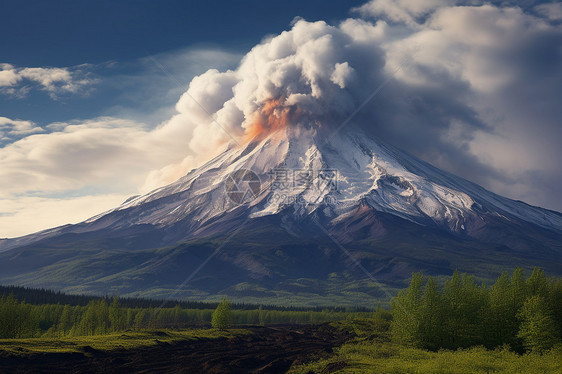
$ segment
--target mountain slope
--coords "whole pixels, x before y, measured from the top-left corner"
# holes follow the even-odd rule
[[[191,281],[182,296],[202,298],[224,293],[246,298],[259,297],[308,299],[311,295],[326,302],[361,299],[369,295],[386,297],[382,289],[357,267],[357,262],[392,289],[412,271],[422,269],[435,274],[445,274],[457,267],[492,276],[497,270],[527,263],[556,271],[552,261],[562,255],[562,214],[498,196],[470,182],[440,170],[398,149],[376,141],[357,129],[343,130],[336,134],[320,127],[288,126],[239,147],[230,145],[223,153],[175,182],[145,195],[132,198],[116,208],[76,225],[69,225],[0,243],[0,281],[50,286],[72,291],[136,293],[164,296],[185,280],[217,248],[221,249]]]

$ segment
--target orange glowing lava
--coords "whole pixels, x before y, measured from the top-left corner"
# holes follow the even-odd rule
[[[254,114],[254,116],[246,130],[245,135],[246,142],[255,139],[260,139],[270,134],[288,126],[293,119],[297,116],[300,111],[297,106],[290,106],[284,105],[284,98],[280,98],[276,99],[268,99],[261,109]]]

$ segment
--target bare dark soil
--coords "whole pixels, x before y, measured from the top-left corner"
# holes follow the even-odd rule
[[[117,350],[108,352],[98,351],[90,347],[83,347],[84,353],[61,354],[57,353],[32,355],[25,358],[19,357],[0,358],[0,372],[5,373],[285,373],[294,362],[304,362],[312,358],[327,354],[351,337],[349,333],[325,324],[324,325],[306,326],[250,327],[252,334],[236,337],[232,339],[204,339],[193,341],[184,341],[171,344],[162,342],[155,346],[131,350]]]

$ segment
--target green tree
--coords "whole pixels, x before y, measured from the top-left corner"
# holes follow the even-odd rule
[[[526,282],[526,286],[528,294],[528,296],[533,296],[537,295],[544,298],[548,297],[549,291],[549,283],[547,279],[544,274],[544,270],[538,269],[540,268],[535,267],[532,273]]]
[[[98,301],[94,300],[90,301],[86,307],[79,321],[72,330],[70,334],[79,336],[81,335],[85,336],[92,335],[102,335],[110,332],[110,327],[109,308],[105,300],[103,299]]]
[[[419,331],[420,346],[433,350],[438,350],[444,343],[443,325],[445,314],[445,306],[442,299],[442,296],[438,288],[436,280],[432,277],[429,276],[425,286],[423,302],[420,308],[419,317],[420,326],[419,324],[420,333]]]
[[[182,323],[182,310],[179,304],[176,304],[174,308],[173,309],[173,322],[176,326],[180,324],[181,321]]]
[[[111,305],[109,307],[109,318],[110,322],[111,330],[115,332],[124,330],[126,327],[126,316],[121,306],[119,298],[115,296],[112,301]]]
[[[3,295],[0,299],[0,338],[17,338],[32,337],[39,328],[38,321],[32,314],[32,306],[18,301],[12,293],[8,296]]]
[[[148,321],[149,316],[146,309],[141,309],[141,310],[137,312],[134,318],[134,325],[135,329],[139,330],[147,327]]]
[[[516,316],[524,301],[524,293],[522,301],[518,301],[521,295],[516,295],[515,287],[519,286],[512,280],[521,281],[517,272],[510,281],[507,272],[504,272],[490,289],[489,298],[490,305],[487,317],[488,329],[488,346],[498,346],[504,344],[508,344],[512,347],[517,344],[517,336],[519,325],[519,321]]]
[[[0,301],[0,338],[14,338],[18,337],[19,332],[20,328],[18,318],[18,308],[19,304],[12,293],[8,296],[3,295]]]
[[[232,316],[231,303],[225,296],[215,310],[212,315],[211,324],[213,328],[220,329],[225,329],[231,327],[232,323]]]
[[[556,344],[560,342],[558,331],[558,327],[546,302],[542,296],[536,295],[528,298],[519,313],[519,317],[522,321],[518,335],[523,340],[523,344],[526,349],[531,351],[540,353],[551,348]]]
[[[562,341],[562,277],[557,279],[553,280],[552,284],[551,301],[552,309],[553,313],[556,323],[559,328],[559,337]]]
[[[134,313],[132,308],[127,308],[126,317],[126,322],[125,324],[126,328],[132,328],[134,324]]]
[[[265,316],[264,312],[261,305],[260,307],[259,305],[258,314],[258,321],[260,326],[264,326],[265,324]]]
[[[393,315],[392,326],[392,336],[394,340],[406,345],[417,346],[421,346],[419,331],[420,322],[419,317],[420,310],[423,301],[422,296],[423,273],[413,273],[411,281],[408,289],[400,291],[397,297],[390,301]]]
[[[444,325],[444,331],[447,331],[446,344],[443,348],[454,349],[468,347],[477,344],[482,344],[483,337],[485,334],[483,327],[483,321],[487,304],[487,291],[483,285],[480,286],[476,284],[474,277],[466,274],[459,275],[456,270],[450,280],[445,283],[443,294],[447,310]]]
[[[65,305],[62,311],[57,328],[58,334],[59,336],[63,336],[67,335],[75,323],[73,313],[73,308],[69,305]]]

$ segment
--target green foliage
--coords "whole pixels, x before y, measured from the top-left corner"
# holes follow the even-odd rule
[[[505,344],[517,349],[521,347],[520,341],[517,337],[519,322],[516,316],[518,311],[523,305],[527,292],[522,269],[516,269],[510,279],[506,272],[502,273],[501,275],[489,291],[489,306],[486,325],[488,333],[488,345],[493,346],[498,346]]]
[[[390,324],[393,317],[390,311],[386,310],[379,306],[376,310],[374,314],[370,323],[375,331],[385,333],[385,334],[390,331]]]
[[[33,338],[40,337],[57,338],[102,335],[120,331],[135,330],[208,326],[212,321],[213,309],[186,309],[177,304],[172,308],[138,307],[124,307],[121,299],[116,297],[112,299],[100,298],[91,299],[87,305],[70,305],[50,304],[34,305],[17,300],[13,295],[2,295],[0,299],[0,338]],[[250,310],[230,308],[230,325],[303,324],[328,322],[348,319],[352,317],[365,317],[373,314],[365,312],[343,312],[332,309],[320,310],[274,310],[262,308]]]
[[[486,327],[484,323],[485,311],[487,304],[487,293],[484,287],[476,284],[474,277],[464,274],[460,275],[456,271],[452,278],[446,282],[443,291],[443,302],[444,306],[439,316],[442,320],[443,325],[444,337],[440,342],[441,343],[438,347],[451,349],[464,348],[480,344],[486,333]],[[431,339],[431,335],[427,338]]]
[[[336,349],[331,357],[292,367],[288,374],[339,373],[353,374],[380,373],[409,374],[413,373],[434,374],[515,374],[562,373],[562,349],[555,349],[546,352],[541,355],[533,354],[525,354],[521,355],[507,349],[488,350],[482,347],[476,347],[454,351],[442,350],[435,352],[402,346],[395,343],[388,343],[374,344],[369,341],[361,340],[347,343]],[[339,371],[329,370],[334,367],[341,367]]]
[[[78,323],[72,327],[70,334],[74,336],[89,335],[101,335],[109,333],[111,330],[111,322],[109,316],[109,308],[104,299],[100,301],[91,301],[86,307]]]
[[[527,299],[518,315],[522,321],[518,335],[523,341],[525,348],[531,351],[541,353],[551,348],[560,341],[558,332],[559,326],[557,326],[550,309],[545,300],[546,299],[538,294]]]
[[[384,326],[378,328],[369,320],[350,320],[333,324],[354,333],[357,337],[334,349],[333,353],[311,362],[292,366],[288,374],[339,373],[385,373],[408,374],[412,373],[435,374],[450,374],[497,373],[509,374],[562,373],[562,346],[558,346],[538,354],[533,353],[520,354],[511,350],[506,345],[491,350],[481,346],[455,350],[442,350],[434,351],[406,346],[392,340]]]
[[[253,299],[257,304],[239,303],[232,303],[233,309],[240,310],[256,310],[259,306],[264,310],[291,311],[312,311],[319,312],[325,310],[337,312],[370,312],[371,307],[360,306],[350,300],[348,295],[345,303],[339,303],[337,299],[328,300],[326,306],[311,305],[311,295],[302,296],[309,302],[305,303],[298,303],[297,298],[288,294],[272,294],[270,298],[258,297]],[[24,300],[29,304],[37,305],[54,304],[77,306],[85,306],[91,301],[105,299],[108,304],[112,303],[114,298],[98,296],[68,294],[42,289],[0,285],[0,296],[12,294],[19,300]],[[125,308],[159,308],[162,304],[162,294],[157,293],[158,298],[154,299],[146,298],[118,297],[119,306]],[[218,301],[168,300],[167,305],[178,305],[182,309],[197,309],[202,310],[215,309],[221,300],[219,296]],[[357,289],[366,286],[360,282],[356,284],[347,284],[345,288]],[[307,282],[307,288],[323,289],[323,285],[314,283],[311,287]],[[361,301],[367,305],[372,302],[363,295]],[[264,301],[272,301],[276,302],[271,305],[264,304]],[[333,287],[340,289],[343,285],[338,284]],[[244,300],[250,300],[246,296]]]
[[[0,338],[18,338],[28,336],[34,336],[39,329],[39,325],[37,320],[36,315],[28,305],[21,303],[11,294],[7,296],[3,295],[0,299]]]
[[[408,289],[400,291],[397,297],[391,301],[391,306],[393,315],[392,332],[393,338],[400,343],[408,345],[417,345],[419,341],[419,333],[420,311],[423,301],[422,297],[423,293],[422,287],[423,283],[423,275],[420,273],[414,273]]]
[[[258,321],[260,326],[264,326],[265,324],[265,319],[264,312],[261,306],[260,306],[258,310]]]
[[[445,301],[439,291],[436,280],[430,276],[427,281],[425,286],[423,303],[420,308],[419,315],[419,344],[434,350],[439,348],[445,342],[445,324],[446,306]]]
[[[212,327],[218,329],[226,329],[231,327],[232,323],[232,315],[231,304],[225,296],[222,301],[217,307],[215,311],[213,312],[211,322]]]
[[[506,345],[517,351],[524,349],[540,352],[550,348],[561,341],[562,284],[560,279],[547,279],[542,270],[535,269],[525,281],[522,269],[516,269],[511,277],[504,272],[490,288],[476,283],[473,277],[456,271],[441,289],[431,276],[425,282],[422,273],[413,274],[409,288],[400,292],[391,302],[393,316],[392,325],[392,336],[394,341],[407,346],[432,350],[467,348],[480,345],[490,348]]]

